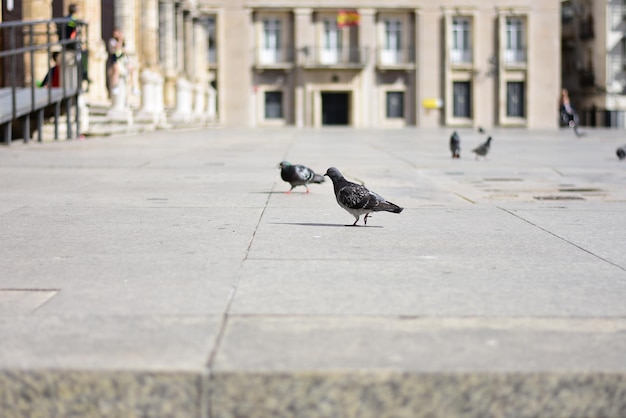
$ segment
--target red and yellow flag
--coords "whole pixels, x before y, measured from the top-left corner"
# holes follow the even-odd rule
[[[360,20],[360,16],[357,11],[343,10],[339,10],[337,17],[337,24],[339,28],[350,26],[357,26]]]

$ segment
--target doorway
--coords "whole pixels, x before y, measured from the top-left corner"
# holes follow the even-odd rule
[[[350,96],[350,92],[321,92],[322,110],[321,108],[322,118],[322,125],[349,125],[350,121],[349,115],[350,113],[350,106],[349,102]]]

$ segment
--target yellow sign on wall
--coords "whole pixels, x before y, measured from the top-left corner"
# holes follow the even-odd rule
[[[439,109],[443,107],[443,100],[436,98],[424,98],[422,102],[423,107],[427,109]]]

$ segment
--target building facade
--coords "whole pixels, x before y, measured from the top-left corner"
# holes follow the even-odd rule
[[[626,0],[568,0],[563,2],[562,20],[563,62],[562,71],[563,86],[569,90],[572,99],[582,115],[583,123],[595,126],[603,126],[626,127]]]
[[[103,66],[105,32],[112,22],[126,33],[127,48],[136,64],[138,81],[142,90],[140,109],[133,114],[147,120],[208,118],[226,126],[282,126],[315,127],[342,125],[362,128],[495,126],[549,129],[558,127],[558,101],[561,73],[560,0],[342,0],[293,1],[277,0],[71,0],[81,6],[86,20],[98,20],[90,29],[90,65]],[[107,94],[99,75],[90,87],[91,100],[102,100]],[[60,0],[21,0],[25,3],[56,3]],[[24,15],[24,19],[46,17]]]
[[[218,52],[218,76],[219,94],[232,96],[220,102],[226,125],[243,121],[252,126],[292,125],[303,126],[347,125],[356,127],[447,126],[519,126],[531,128],[552,128],[557,126],[558,114],[556,103],[560,87],[560,2],[552,0],[500,1],[469,0],[463,1],[345,1],[340,4],[332,1],[298,2],[260,0],[243,2],[225,1],[218,24],[225,26],[224,44],[217,38],[218,51],[222,45],[227,50]],[[342,19],[355,15],[356,24],[341,25]]]

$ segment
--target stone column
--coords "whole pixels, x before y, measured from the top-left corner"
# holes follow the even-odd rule
[[[88,77],[90,81],[87,94],[87,100],[91,103],[97,103],[104,104],[109,101],[106,86],[106,72],[105,65],[107,58],[106,44],[102,39],[102,28],[101,23],[102,19],[101,6],[101,2],[97,2],[93,1],[86,1],[78,2],[80,9],[80,13],[79,17],[89,23],[87,36],[89,41],[88,45],[83,45],[83,48],[89,48],[83,58],[87,60]]]
[[[194,108],[193,110],[195,118],[203,122],[206,121],[206,100],[208,81],[207,67],[208,63],[208,45],[207,38],[206,23],[203,18],[197,18],[193,20],[193,54],[194,78],[196,94],[194,100]]]
[[[159,0],[159,24],[160,28],[159,35],[159,52],[161,66],[164,76],[164,92],[163,90],[164,104],[168,107],[174,107],[175,103],[176,81],[177,74],[176,63],[176,50],[177,52],[175,24],[176,14],[174,0]]]
[[[188,79],[192,80],[196,77],[194,65],[194,41],[193,18],[192,13],[186,10],[183,14],[183,28],[184,50],[184,57],[183,61],[184,67],[184,73]]]
[[[359,27],[359,45],[361,58],[365,60],[366,64],[361,73],[361,93],[366,100],[353,100],[352,102],[355,106],[354,114],[355,118],[355,127],[373,127],[378,125],[378,116],[377,111],[378,103],[377,96],[376,73],[375,69],[376,61],[376,49],[377,41],[376,34],[375,9],[359,9],[360,20]]]
[[[175,87],[176,91],[175,98],[175,110],[170,119],[173,123],[188,123],[192,120],[193,98],[193,92],[194,88],[189,79],[193,74],[193,54],[192,43],[193,35],[192,16],[190,11],[183,8],[184,4],[178,4],[175,9],[176,17],[176,42],[177,40],[176,53],[177,75]]]
[[[309,54],[313,54],[314,41],[313,24],[311,21],[312,15],[312,9],[308,8],[296,8],[294,11],[295,29],[294,27],[296,58],[299,62],[296,64],[303,64],[309,58]],[[295,77],[295,123],[297,127],[305,127],[305,115],[307,111],[305,92],[305,74],[301,65],[297,65]]]
[[[142,70],[140,79],[142,88],[142,103],[140,111],[136,115],[136,121],[148,122],[156,124],[164,120],[164,114],[157,109],[163,109],[162,103],[157,103],[157,100],[162,100],[162,94],[158,95],[157,88],[162,87],[162,77],[158,70],[159,55],[158,44],[158,0],[143,0],[143,5],[141,17],[141,48],[144,66]]]

